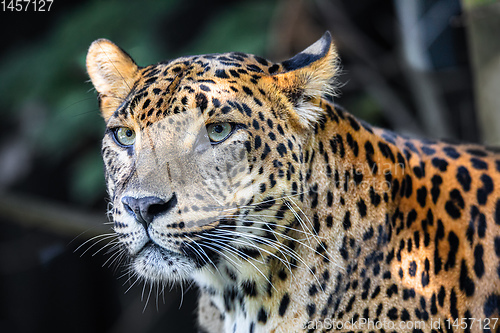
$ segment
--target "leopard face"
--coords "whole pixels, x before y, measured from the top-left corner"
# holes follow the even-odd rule
[[[267,234],[276,234],[295,223],[293,212],[287,206],[303,189],[304,171],[301,162],[304,158],[303,147],[315,117],[307,107],[318,94],[312,86],[310,92],[299,86],[306,79],[291,70],[296,63],[274,64],[261,58],[240,53],[187,57],[142,68],[137,67],[131,59],[109,41],[99,39],[91,46],[88,59],[89,73],[100,95],[100,104],[107,126],[102,149],[106,170],[106,180],[113,207],[114,228],[132,259],[132,265],[140,276],[150,280],[187,280],[195,270],[203,270],[206,265],[214,267],[219,260],[239,260],[256,256],[259,250],[276,247],[283,239],[262,241]],[[319,52],[328,57],[320,70],[333,69],[334,52],[327,36],[307,52]],[[308,110],[303,114],[295,111],[292,102]],[[320,78],[326,82],[332,77]]]
[[[329,322],[359,322],[353,330],[372,331],[371,326],[359,326],[362,322],[391,323],[394,331],[405,331],[400,322],[420,323],[415,332],[453,331],[452,323],[459,318],[475,318],[493,323],[500,314],[500,154],[477,145],[452,145],[442,142],[406,138],[358,120],[331,102],[337,55],[328,32],[321,39],[291,59],[277,64],[249,54],[233,53],[185,57],[141,68],[123,51],[107,40],[94,41],[87,56],[87,69],[99,96],[100,109],[107,125],[102,148],[108,190],[113,206],[114,228],[136,274],[150,282],[194,280],[200,288],[199,311],[200,330],[210,332],[323,332]],[[476,325],[468,330],[478,332],[486,328]]]

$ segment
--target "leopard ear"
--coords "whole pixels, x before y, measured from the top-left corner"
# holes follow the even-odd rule
[[[334,81],[337,70],[337,52],[332,42],[332,38],[328,30],[319,40],[292,58],[281,63],[282,68],[281,72],[273,76],[274,82],[292,104],[301,125],[307,128],[312,127],[318,120],[322,111],[318,105],[319,100],[322,96],[329,95],[334,95]]]
[[[98,39],[92,43],[88,51],[86,61],[87,71],[93,84],[99,95],[99,103],[102,115],[106,122],[123,101],[130,91],[137,77],[138,67],[132,58],[124,51],[107,39]]]

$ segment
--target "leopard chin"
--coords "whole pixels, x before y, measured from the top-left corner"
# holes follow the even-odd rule
[[[131,266],[139,277],[149,282],[162,282],[166,281],[175,282],[182,282],[190,279],[192,274],[196,267],[195,263],[192,259],[181,254],[176,253],[151,242],[148,242],[132,259]]]

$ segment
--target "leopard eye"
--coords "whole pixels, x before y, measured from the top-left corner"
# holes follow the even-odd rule
[[[125,146],[130,146],[134,144],[136,136],[134,131],[131,129],[127,127],[119,127],[114,131],[114,135],[117,142],[122,145]]]
[[[207,132],[208,136],[212,143],[217,143],[221,142],[227,138],[231,134],[232,130],[232,125],[229,123],[215,123],[213,124],[209,124],[207,127]]]

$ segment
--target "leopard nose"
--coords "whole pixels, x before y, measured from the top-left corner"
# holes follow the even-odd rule
[[[146,197],[136,198],[130,196],[126,196],[122,198],[122,202],[126,211],[137,219],[146,229],[151,224],[155,217],[159,216],[168,212],[176,205],[177,201],[175,192],[170,199],[171,200],[166,201],[158,197],[150,196]]]

